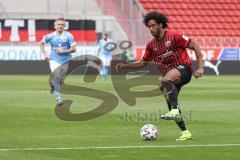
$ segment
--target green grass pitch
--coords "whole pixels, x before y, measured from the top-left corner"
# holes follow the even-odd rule
[[[152,97],[148,98],[137,98],[136,106],[128,106],[122,99],[118,97],[119,101],[118,106],[112,111],[101,117],[87,121],[64,121],[57,118],[54,111],[55,107],[55,102],[54,95],[50,95],[48,89],[48,76],[34,76],[30,75],[20,76],[15,76],[0,76],[0,160],[109,160],[151,160],[160,159],[181,160],[179,159],[190,160],[200,159],[209,160],[240,160],[240,88],[240,76],[206,76],[198,80],[193,79],[189,85],[185,86],[182,90],[179,98],[179,102],[184,114],[188,117],[185,119],[187,126],[193,135],[193,139],[185,142],[176,142],[175,140],[179,135],[179,130],[174,122],[155,119],[149,119],[145,117],[158,112],[167,112],[167,108],[163,96]],[[84,83],[81,76],[70,76],[65,83],[89,87],[109,92],[116,96],[118,96],[112,85],[111,80],[104,81],[99,76],[95,83]],[[74,102],[71,108],[71,113],[79,113],[88,111],[95,108],[101,101],[93,98],[78,96],[64,95],[64,99],[72,99]],[[151,123],[157,126],[159,130],[159,138],[155,141],[144,141],[140,139],[139,132],[140,128],[146,123]],[[153,86],[140,86],[133,89],[140,91],[153,88]],[[140,119],[136,117],[137,113],[141,115]]]

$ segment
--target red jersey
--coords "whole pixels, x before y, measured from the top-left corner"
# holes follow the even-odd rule
[[[165,33],[164,37],[160,40],[154,38],[147,44],[145,52],[143,59],[146,61],[150,61],[154,60],[159,70],[162,74],[165,74],[170,70],[182,64],[186,64],[187,65],[191,68],[191,61],[187,53],[186,48],[189,43],[191,39],[185,35],[171,32],[166,30]]]

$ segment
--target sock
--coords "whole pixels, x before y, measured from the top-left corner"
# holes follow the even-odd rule
[[[185,124],[183,120],[178,122],[176,121],[175,121],[178,126],[179,127],[181,131],[187,130]],[[171,105],[168,101],[167,103],[169,111],[172,109],[171,106]],[[179,110],[180,114],[181,114],[180,108]]]
[[[105,78],[109,77],[108,76],[109,71],[109,67],[105,66],[103,66],[100,72],[101,75]]]
[[[178,107],[178,91],[175,85],[172,81],[162,81],[161,88],[159,88],[163,91],[165,88],[167,92],[165,96],[165,98],[166,96],[168,100],[171,107],[171,109],[177,109]]]
[[[181,131],[183,131],[187,130],[185,125],[184,121],[179,121],[181,122],[176,122]]]
[[[57,102],[60,98],[61,100],[61,87],[60,83],[61,81],[59,77],[55,76],[54,76],[53,80],[54,92]]]

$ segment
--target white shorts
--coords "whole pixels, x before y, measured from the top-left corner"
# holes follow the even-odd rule
[[[52,72],[60,66],[61,66],[61,64],[53,60],[49,60],[49,64],[51,72]]]
[[[108,57],[104,56],[100,56],[101,62],[102,60],[102,65],[105,66],[110,66],[110,65],[112,58],[113,57],[107,56]]]

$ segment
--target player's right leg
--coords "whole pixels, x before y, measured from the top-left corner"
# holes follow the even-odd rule
[[[50,82],[54,89],[54,92],[56,99],[58,105],[62,105],[64,102],[62,101],[61,92],[61,84],[62,80],[63,80],[68,68],[68,63],[62,64],[59,63],[55,61],[51,60],[49,61],[51,72],[51,78]]]

